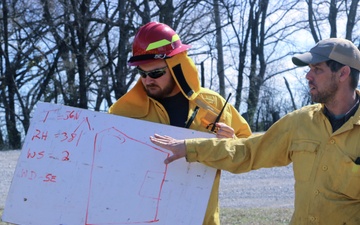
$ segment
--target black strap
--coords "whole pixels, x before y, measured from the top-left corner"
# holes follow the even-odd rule
[[[199,108],[197,105],[194,110],[194,111],[191,116],[187,122],[185,126],[185,128],[189,128],[191,124],[194,120],[196,116],[199,109]]]
[[[181,64],[178,64],[172,68],[175,76],[181,88],[188,97],[190,97],[194,92],[190,87],[186,81],[184,74],[181,67]]]

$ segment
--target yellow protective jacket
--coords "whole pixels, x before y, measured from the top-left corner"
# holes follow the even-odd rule
[[[197,105],[199,109],[189,128],[198,131],[208,131],[207,127],[209,123],[213,123],[221,110],[225,103],[225,99],[215,92],[201,87],[198,76],[198,72],[192,60],[188,57],[186,51],[165,60],[172,75],[184,96],[189,100],[189,107],[188,120],[193,114]],[[170,124],[169,116],[163,106],[156,100],[147,96],[140,78],[135,86],[127,93],[115,102],[109,109],[109,113],[128,117],[150,121],[165,124]],[[231,104],[227,104],[223,112],[219,122],[223,122],[232,127],[237,137],[248,137],[251,133],[250,129],[244,118],[240,116],[238,112]],[[219,217],[218,198],[220,176],[220,169],[216,174],[203,224],[206,225],[220,225]]]
[[[294,213],[290,224],[297,225],[360,225],[360,166],[354,162],[360,155],[360,109],[340,128],[333,133],[331,124],[323,112],[324,108],[323,104],[315,104],[290,113],[276,123],[265,133],[261,135],[253,135],[247,139],[223,140],[186,139],[187,157],[188,162],[198,161],[210,166],[235,173],[240,173],[266,167],[284,166],[293,163],[293,167],[295,182],[295,194]]]

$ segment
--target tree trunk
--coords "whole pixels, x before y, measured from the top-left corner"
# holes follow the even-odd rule
[[[284,77],[283,76],[285,83],[286,87],[290,95],[292,104],[293,106],[293,110],[296,110],[297,109],[294,99],[290,86],[286,78]]]
[[[328,18],[330,26],[330,37],[333,38],[337,37],[337,30],[336,21],[338,10],[336,4],[337,1],[335,0],[331,0],[330,3],[329,13]]]
[[[9,149],[21,149],[21,137],[20,133],[17,128],[16,123],[15,99],[16,91],[15,76],[16,78],[16,70],[12,66],[10,62],[9,56],[8,45],[9,41],[8,34],[8,11],[7,4],[6,0],[3,0],[2,5],[3,3],[3,11],[2,9],[3,17],[3,25],[4,35],[3,33],[4,41],[4,52],[2,52],[2,56],[5,60],[5,71],[4,88],[2,92],[2,98],[5,110],[5,119],[9,142]]]
[[[316,32],[315,27],[317,27],[313,24],[315,23],[314,20],[314,13],[312,5],[312,0],[308,0],[308,17],[309,27],[312,35],[315,42],[316,44],[319,40],[319,38]],[[316,19],[315,20],[316,22]]]
[[[216,30],[216,47],[218,56],[217,59],[217,72],[219,80],[219,94],[225,98],[226,93],[225,92],[225,82],[224,65],[222,41],[222,31],[220,17],[219,6],[219,2],[218,0],[214,0],[214,11]]]
[[[264,0],[260,1],[257,12],[255,9],[255,2],[252,2],[252,8],[250,16],[251,16],[251,21],[248,22],[251,24],[251,33],[250,44],[251,52],[250,63],[249,86],[250,84],[249,90],[248,101],[247,99],[249,124],[252,129],[257,128],[253,126],[254,120],[254,114],[255,114],[259,99],[261,86],[263,85],[266,68],[266,63],[264,55],[265,24],[268,1]]]
[[[349,9],[348,18],[346,26],[346,39],[351,40],[352,40],[352,35],[355,24],[356,15],[357,13],[357,9],[359,2],[359,0],[352,0],[351,3],[351,5]]]

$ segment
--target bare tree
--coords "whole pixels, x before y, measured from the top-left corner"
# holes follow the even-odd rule
[[[225,81],[224,62],[223,49],[222,44],[223,46],[222,35],[222,31],[220,17],[219,0],[214,0],[214,12],[216,31],[216,40],[217,60],[217,72],[219,80],[219,92],[224,98],[225,96]]]
[[[222,1],[224,9],[225,8],[230,27],[231,27],[230,32],[231,33],[235,34],[234,37],[236,44],[228,46],[231,50],[234,47],[239,49],[237,56],[231,57],[234,61],[234,65],[236,65],[237,76],[237,80],[236,84],[235,89],[236,94],[234,107],[239,110],[242,99],[242,94],[244,86],[244,80],[246,68],[246,61],[248,53],[248,49],[251,27],[247,25],[246,8],[247,10],[247,1],[243,1],[237,2],[238,1],[228,2]],[[234,9],[240,9],[237,11]],[[232,54],[232,51],[229,52]]]
[[[7,1],[2,1],[2,16],[1,37],[4,41],[4,45],[0,49],[1,62],[1,77],[2,81],[1,90],[1,101],[4,111],[6,126],[6,133],[8,137],[8,147],[18,149],[21,145],[21,130],[26,131],[30,123],[30,114],[32,107],[33,94],[39,81],[38,75],[35,71],[41,73],[41,67],[38,66],[42,60],[42,56],[38,49],[39,35],[43,26],[38,21],[38,17],[33,16],[31,21],[26,21],[29,12],[37,14],[37,9],[27,2],[18,0],[15,4],[8,4]]]
[[[282,48],[287,45],[286,39],[298,31],[302,28],[297,20],[292,20],[292,16],[298,1],[292,1],[284,3],[283,1],[273,2],[269,10],[270,1],[262,0],[252,0],[250,1],[242,1],[238,2],[236,7],[241,8],[240,19],[234,19],[234,11],[230,4],[227,7],[227,13],[230,19],[230,23],[236,36],[235,37],[238,55],[235,59],[238,64],[237,70],[238,82],[236,88],[236,98],[235,107],[239,109],[241,100],[242,92],[247,93],[247,97],[246,101],[247,107],[247,120],[252,128],[257,129],[253,124],[256,118],[254,117],[257,110],[259,101],[264,83],[278,75],[291,69],[277,66],[292,52],[288,51],[277,51],[278,46]],[[244,86],[248,81],[248,87]]]
[[[264,80],[266,68],[267,65],[265,61],[264,51],[265,39],[265,25],[268,2],[267,0],[260,1],[256,10],[256,1],[250,1],[250,6],[249,23],[251,27],[250,44],[251,51],[250,54],[250,62],[249,85],[249,95],[247,100],[248,110],[248,117],[250,125],[252,125],[253,117],[256,111],[257,106],[259,97],[260,89]]]
[[[10,55],[9,44],[10,43],[9,34],[10,27],[8,22],[11,18],[10,17],[15,15],[9,15],[9,10],[7,0],[2,0],[2,20],[3,34],[2,38],[4,41],[4,49],[0,48],[0,53],[1,59],[5,61],[5,68],[2,67],[1,72],[2,83],[1,88],[1,100],[4,105],[5,113],[5,119],[9,140],[9,144],[8,142],[10,148],[19,148],[21,145],[21,138],[20,133],[16,126],[15,100],[16,90],[16,84],[15,82],[17,74],[16,73],[16,66],[20,62],[14,58],[14,61],[11,61]]]
[[[349,1],[343,0],[339,1],[333,0],[326,2],[307,0],[308,10],[308,25],[311,31],[312,36],[315,43],[322,39],[322,37],[338,37],[339,29],[338,25],[338,21],[346,21],[346,27],[344,32],[340,36],[353,41],[353,38],[358,39],[360,34],[356,33],[354,38],[354,28],[359,21],[357,18],[357,9],[359,5],[359,0]]]
[[[103,23],[105,24],[104,37],[105,44],[98,49],[99,55],[98,59],[102,59],[99,63],[101,72],[99,76],[96,76],[100,82],[94,87],[94,91],[102,91],[97,93],[98,95],[97,105],[96,109],[99,109],[102,102],[102,98],[104,98],[109,106],[113,103],[112,93],[114,93],[116,99],[120,97],[126,93],[129,87],[135,80],[136,73],[134,71],[130,71],[127,62],[128,56],[131,52],[131,46],[130,39],[135,35],[136,29],[133,19],[135,16],[134,5],[133,1],[126,1],[118,0],[116,10],[108,7],[105,8]],[[102,53],[106,53],[101,57]]]
[[[352,40],[352,36],[355,25],[358,21],[356,21],[357,13],[357,9],[359,4],[359,0],[352,0],[350,6],[346,5],[346,13],[348,20],[347,18],[346,31],[346,36],[345,34],[346,39],[351,40]]]
[[[5,145],[8,138],[11,148],[18,148],[21,144],[21,135],[25,134],[30,122],[31,113],[38,101],[58,103],[96,110],[105,110],[118,98],[125,94],[138,78],[135,70],[127,65],[127,61],[130,56],[133,37],[140,26],[150,21],[158,21],[168,24],[180,35],[182,42],[193,46],[189,54],[199,66],[202,77],[202,84],[206,85],[206,80],[211,80],[211,87],[224,96],[226,91],[236,91],[235,106],[240,112],[240,105],[245,104],[248,112],[250,125],[261,124],[261,119],[269,120],[271,112],[282,108],[275,104],[281,104],[269,100],[272,92],[276,98],[277,92],[267,82],[294,69],[283,64],[294,51],[287,46],[301,50],[301,46],[294,46],[292,39],[298,31],[307,31],[316,42],[324,36],[344,35],[359,45],[359,19],[357,13],[359,0],[351,1],[327,1],[309,0],[305,2],[297,0],[286,1],[250,0],[215,0],[211,1],[191,0],[147,0],[143,1],[101,0],[38,0],[30,1],[18,0],[8,1],[2,0],[0,43],[0,110],[5,115],[0,134],[0,147]],[[295,14],[306,11],[309,15],[306,20]],[[346,20],[346,27],[339,27],[337,22]],[[291,95],[294,107],[296,97]],[[215,66],[206,67],[209,61]],[[307,104],[308,98],[302,103]]]
[[[328,18],[330,27],[330,37],[337,37],[337,33],[336,20],[338,14],[337,1],[335,0],[330,0],[329,14]]]

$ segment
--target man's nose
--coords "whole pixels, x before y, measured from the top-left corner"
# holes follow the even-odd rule
[[[306,79],[308,80],[312,80],[313,78],[311,70],[307,72],[305,76]]]
[[[148,76],[145,77],[147,78],[143,78],[145,84],[150,84],[154,83],[154,80],[156,80]]]

